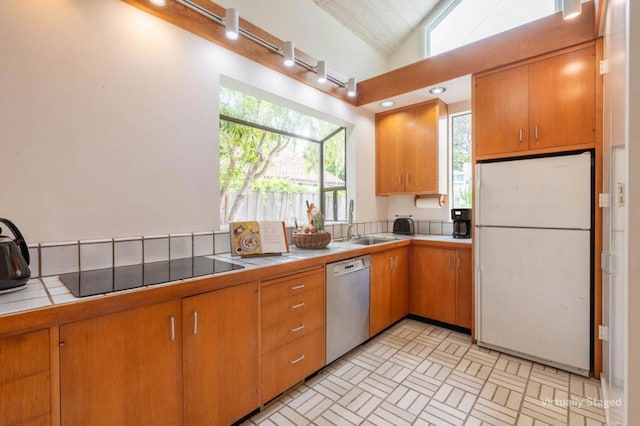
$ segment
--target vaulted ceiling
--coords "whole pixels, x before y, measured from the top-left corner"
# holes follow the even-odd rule
[[[435,6],[442,2],[441,0],[312,0],[321,8],[370,45],[387,56],[419,25],[423,22]]]

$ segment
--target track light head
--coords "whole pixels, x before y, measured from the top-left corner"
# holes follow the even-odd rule
[[[295,52],[293,42],[289,41],[285,41],[283,51],[284,61],[284,65],[288,67],[293,67],[295,64]]]
[[[323,83],[327,81],[327,65],[326,61],[322,60],[318,61],[317,68],[317,82],[319,83]]]
[[[351,97],[355,97],[357,94],[357,83],[356,78],[352,77],[348,79],[347,88],[347,96]]]
[[[225,13],[225,35],[227,39],[233,40],[237,40],[239,36],[239,15],[236,9],[228,8]]]
[[[582,7],[581,0],[562,0],[563,19],[566,20],[572,19],[580,15],[582,11]]]

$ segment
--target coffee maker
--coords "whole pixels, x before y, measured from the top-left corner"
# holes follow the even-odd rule
[[[467,208],[460,208],[458,209],[451,209],[451,218],[453,221],[453,231],[452,238],[471,238],[471,209]]]

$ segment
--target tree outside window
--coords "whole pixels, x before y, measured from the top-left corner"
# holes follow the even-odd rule
[[[472,202],[472,188],[471,151],[472,147],[471,116],[471,112],[458,115],[451,116],[452,136],[452,180],[453,208],[471,208]]]
[[[302,223],[306,220],[306,201],[320,207],[327,220],[343,220],[346,216],[346,167],[345,163],[346,131],[343,127],[255,97],[223,87],[220,96],[220,213],[221,227],[232,221],[247,220],[282,220],[292,225],[296,219]]]

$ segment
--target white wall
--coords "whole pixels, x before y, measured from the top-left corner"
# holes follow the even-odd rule
[[[14,220],[29,242],[40,242],[173,233],[216,229],[218,221],[218,93],[221,74],[298,102],[351,125],[348,149],[352,160],[348,165],[349,197],[356,191],[357,220],[378,218],[378,202],[374,195],[374,127],[372,114],[360,110],[197,37],[118,0],[55,0],[44,5],[38,0],[5,0],[0,18],[0,154],[0,216]]]
[[[356,77],[359,81],[383,73],[388,69],[386,57],[347,29],[339,22],[310,0],[216,0],[216,3],[224,7],[237,9],[241,17],[267,31],[280,39],[293,41],[296,48],[319,60],[326,60],[330,73],[336,72],[346,77]]]
[[[628,32],[627,44],[628,66],[627,71],[628,93],[628,111],[627,115],[628,131],[627,145],[628,149],[627,177],[628,187],[628,208],[627,221],[628,239],[627,243],[628,251],[628,284],[629,294],[628,311],[629,315],[628,344],[628,421],[629,425],[635,424],[640,418],[640,365],[637,361],[640,353],[640,261],[640,229],[639,225],[640,211],[640,125],[640,81],[638,77],[640,73],[640,5],[637,0],[627,0]]]
[[[637,2],[629,0],[612,0],[608,2],[605,36],[605,54],[610,66],[609,74],[604,78],[611,83],[605,86],[605,98],[611,101],[604,104],[605,130],[610,123],[610,130],[605,133],[605,149],[613,146],[611,172],[613,179],[611,192],[615,192],[618,183],[624,183],[626,197],[617,221],[614,208],[612,213],[611,234],[613,257],[612,293],[610,309],[611,313],[611,367],[605,369],[610,386],[609,399],[623,398],[623,407],[611,406],[611,425],[635,425],[640,416],[640,366],[636,361],[640,352],[640,265],[637,261],[640,257],[640,230],[637,225],[640,213],[640,124],[637,119],[640,115],[640,82],[637,77],[640,70],[640,7]]]

